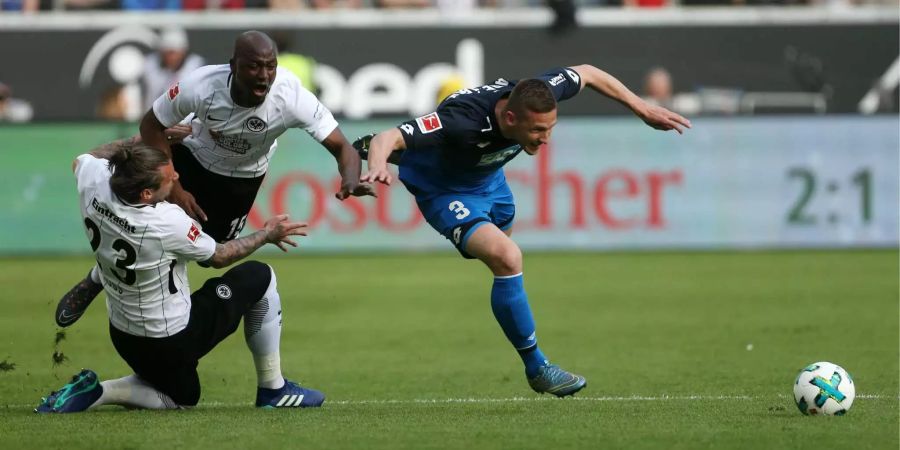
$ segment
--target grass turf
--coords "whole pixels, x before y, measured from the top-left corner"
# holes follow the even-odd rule
[[[894,251],[803,252],[583,254],[526,254],[526,282],[542,348],[554,361],[587,377],[589,386],[575,398],[553,399],[529,391],[519,362],[492,317],[489,304],[491,277],[481,265],[449,255],[259,257],[275,266],[284,308],[282,363],[285,374],[326,392],[329,399],[321,410],[267,411],[253,409],[255,373],[240,330],[200,362],[203,396],[197,409],[176,412],[128,411],[115,407],[66,416],[40,416],[30,412],[42,396],[65,383],[80,367],[91,367],[105,379],[129,373],[109,342],[103,303],[99,300],[59,345],[69,360],[55,368],[51,362],[55,330],[52,318],[57,298],[89,269],[89,258],[1,258],[0,285],[4,286],[0,358],[16,368],[0,373],[0,448],[97,448],[461,448],[810,448],[897,449],[898,441],[898,253]],[[804,417],[794,407],[790,386],[801,367],[818,360],[837,362],[851,372],[857,384],[857,400],[846,417]],[[194,288],[216,271],[191,267]]]

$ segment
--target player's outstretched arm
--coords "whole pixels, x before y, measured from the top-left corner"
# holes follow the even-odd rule
[[[338,164],[338,169],[342,178],[341,189],[335,196],[340,200],[344,200],[350,196],[361,196],[370,195],[375,196],[374,191],[370,185],[360,184],[361,160],[358,153],[347,140],[339,128],[335,128],[321,143],[334,157]]]
[[[287,251],[287,245],[297,247],[297,243],[290,236],[306,236],[308,224],[301,222],[288,222],[288,215],[278,215],[266,221],[263,229],[244,237],[216,245],[215,253],[206,263],[213,267],[218,268],[226,267],[249,255],[267,243],[275,244],[283,251]]]
[[[392,176],[387,167],[387,162],[392,152],[406,150],[406,145],[400,130],[397,128],[392,128],[376,134],[372,139],[369,145],[368,168],[368,172],[362,176],[361,182],[379,182],[388,185],[392,183]]]
[[[681,134],[684,128],[691,128],[691,122],[680,115],[660,106],[649,104],[631,91],[616,78],[592,65],[586,64],[570,67],[581,76],[582,88],[587,86],[600,93],[621,103],[631,109],[633,113],[643,120],[648,125],[659,130],[674,130]]]

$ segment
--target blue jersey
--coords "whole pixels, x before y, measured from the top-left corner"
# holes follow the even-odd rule
[[[516,82],[499,79],[490,84],[479,87],[461,90],[447,97],[438,107],[435,112],[404,123],[399,126],[406,145],[399,162],[400,178],[411,192],[418,197],[447,192],[456,192],[474,194],[492,192],[506,182],[502,167],[522,151],[522,147],[514,141],[502,136],[494,113],[496,102],[509,96]],[[567,68],[555,68],[535,78],[545,80],[558,102],[575,96],[580,90],[580,77],[574,70]]]

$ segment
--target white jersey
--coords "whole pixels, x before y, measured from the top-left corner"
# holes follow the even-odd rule
[[[311,93],[303,88],[299,80],[286,69],[278,68],[275,79],[263,103],[255,107],[247,108],[236,105],[230,94],[232,75],[229,65],[202,66],[182,79],[154,102],[153,111],[159,121],[166,127],[171,127],[193,112],[195,116],[191,123],[193,130],[192,135],[184,139],[183,143],[206,169],[220,175],[243,178],[254,178],[265,174],[270,160],[277,146],[276,138],[290,128],[302,128],[321,143],[338,125],[330,111]]]
[[[103,286],[107,294],[107,308],[110,321],[117,329],[133,335],[152,337],[168,337],[187,327],[191,308],[190,290],[186,267],[188,262],[208,260],[215,253],[216,242],[199,227],[179,206],[165,202],[149,205],[129,205],[119,199],[111,190],[109,183],[111,177],[108,160],[85,154],[78,157],[75,173],[82,214],[87,235],[101,271]]]

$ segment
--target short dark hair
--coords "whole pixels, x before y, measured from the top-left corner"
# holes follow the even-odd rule
[[[111,190],[121,199],[130,203],[138,203],[140,199],[140,194],[145,188],[158,189],[163,181],[163,177],[158,169],[169,163],[170,159],[165,153],[157,149],[143,144],[132,147],[123,147],[109,158],[109,168],[112,173],[110,184]]]
[[[523,114],[527,111],[537,113],[546,113],[557,109],[557,102],[552,92],[549,87],[544,81],[537,79],[526,79],[518,82],[513,89],[510,95],[506,108],[517,114]]]

